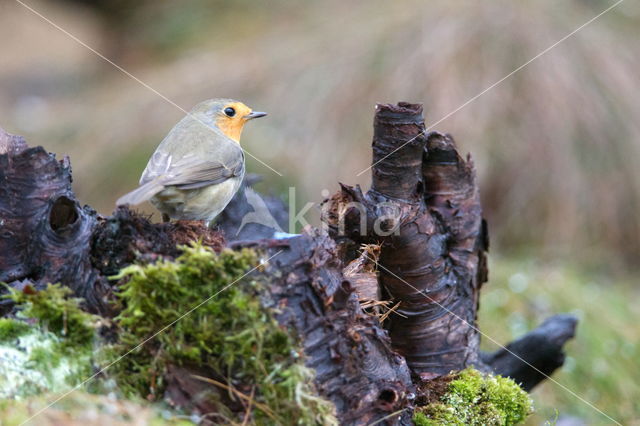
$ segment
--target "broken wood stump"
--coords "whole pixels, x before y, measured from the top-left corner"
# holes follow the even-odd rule
[[[506,375],[530,390],[563,363],[562,345],[573,336],[577,320],[570,316],[556,316],[515,342],[489,355],[478,352],[481,334],[476,322],[481,286],[487,279],[488,236],[472,161],[461,157],[451,136],[438,133],[426,133],[420,104],[377,105],[374,123],[372,185],[368,192],[346,185],[323,204],[323,220],[330,233],[314,230],[277,240],[272,231],[255,224],[245,228],[244,216],[256,208],[241,190],[218,221],[218,232],[198,222],[154,223],[124,207],[105,218],[78,201],[73,193],[69,158],[58,159],[41,147],[29,148],[22,139],[0,131],[0,280],[17,289],[28,285],[36,289],[59,281],[85,300],[87,310],[109,317],[116,314],[112,301],[117,282],[108,279],[133,262],[153,262],[159,258],[173,259],[181,253],[178,246],[198,239],[213,249],[250,247],[275,258],[251,276],[268,283],[263,303],[278,307],[277,321],[302,341],[306,365],[315,371],[317,391],[335,405],[338,420],[344,424],[367,424],[378,421],[388,424],[410,424],[412,409],[425,382],[469,366]],[[171,393],[188,408],[206,412],[211,406],[196,395],[204,386],[194,384],[175,366],[166,371]],[[286,223],[286,207],[273,198],[264,203],[279,225]],[[0,307],[4,316],[13,311],[10,301],[4,299]]]
[[[386,325],[394,349],[405,358],[412,372],[424,381],[470,366],[508,376],[529,390],[562,364],[562,345],[573,336],[577,321],[571,316],[555,317],[517,342],[513,350],[503,348],[494,354],[479,353],[480,332],[476,322],[480,288],[488,278],[486,258],[489,243],[487,225],[483,219],[478,186],[472,160],[460,157],[452,136],[434,132],[426,133],[422,113],[422,105],[400,103],[396,105],[378,105],[374,122],[372,177],[371,189],[364,194],[360,188],[341,184],[341,189],[323,204],[323,219],[331,236],[343,246],[344,262],[353,260],[358,247],[363,244],[378,244],[381,252],[377,262],[381,297],[398,306]],[[528,345],[538,339],[535,350]],[[532,352],[525,356],[523,348],[529,348]]]

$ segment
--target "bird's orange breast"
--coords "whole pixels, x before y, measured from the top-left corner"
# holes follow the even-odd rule
[[[245,124],[243,120],[230,120],[224,117],[220,117],[216,122],[217,127],[228,137],[233,140],[239,143],[239,142],[244,125]]]

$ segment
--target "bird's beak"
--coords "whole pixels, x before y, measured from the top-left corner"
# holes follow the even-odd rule
[[[265,112],[260,112],[254,111],[244,117],[246,119],[244,120],[249,120],[266,116],[268,114]]]

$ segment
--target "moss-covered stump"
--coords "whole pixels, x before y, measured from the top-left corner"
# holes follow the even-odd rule
[[[156,223],[123,207],[107,218],[87,206],[82,207],[72,191],[70,162],[0,130],[0,280],[7,284],[0,293],[10,295],[0,303],[0,390],[5,398],[24,398],[43,393],[68,391],[99,371],[89,390],[110,392],[139,401],[166,403],[203,423],[310,424],[411,424],[415,422],[490,424],[515,424],[526,417],[528,399],[513,383],[467,371],[443,383],[442,377],[470,366],[511,377],[529,390],[563,363],[563,344],[574,335],[576,319],[558,316],[495,354],[478,353],[479,331],[474,327],[481,284],[486,281],[487,232],[481,217],[480,200],[471,162],[460,157],[450,136],[425,133],[421,106],[404,103],[377,106],[372,190],[366,193],[346,186],[326,205],[333,238],[312,231],[282,241],[256,227],[239,232],[250,205],[229,205],[217,232],[197,222]],[[380,248],[367,278],[375,303],[391,305],[384,328],[377,317],[364,311],[355,289],[362,274],[342,273],[356,257],[363,242]],[[424,386],[444,389],[435,400],[424,397]],[[225,249],[224,231],[249,241],[236,241]],[[366,214],[350,207],[349,200],[364,203]],[[271,206],[285,216],[280,202]],[[376,230],[391,232],[381,239]],[[401,214],[388,216],[397,206]]]
[[[224,251],[218,255],[201,245],[184,247],[185,252],[174,261],[159,261],[151,265],[126,267],[117,278],[126,279],[118,294],[123,307],[115,322],[120,329],[118,343],[111,348],[114,360],[126,354],[108,373],[127,395],[142,396],[153,401],[165,397],[171,403],[182,408],[194,408],[209,421],[241,421],[245,417],[260,424],[286,424],[297,418],[300,424],[335,424],[333,404],[319,396],[314,386],[314,371],[304,365],[304,357],[300,344],[291,333],[276,321],[275,312],[261,303],[260,295],[265,292],[263,284],[254,278],[239,278],[258,265],[259,255],[253,250]],[[128,352],[153,335],[152,340],[133,352]]]
[[[413,420],[417,426],[460,425],[458,426],[472,425],[477,426],[490,425],[501,426],[521,424],[533,410],[531,398],[511,379],[482,373],[470,367],[457,374],[434,380],[436,391],[429,395],[429,400],[426,405],[418,407],[415,411]]]
[[[355,293],[348,283],[340,280],[339,265],[332,264],[334,244],[324,236],[304,235],[280,243],[277,247],[256,247],[218,253],[202,245],[185,246],[176,260],[159,260],[152,264],[128,266],[113,278],[121,283],[117,294],[119,315],[113,319],[108,339],[99,336],[100,318],[81,310],[81,300],[70,297],[71,290],[57,285],[38,291],[28,286],[10,293],[19,308],[17,317],[0,319],[0,386],[2,398],[30,398],[23,404],[4,402],[0,407],[3,417],[21,422],[35,413],[44,400],[38,394],[71,390],[101,367],[110,366],[88,389],[111,392],[131,400],[167,403],[199,422],[247,422],[261,424],[366,424],[376,421],[410,424],[413,407],[417,406],[412,420],[417,424],[479,424],[511,425],[523,421],[532,408],[528,396],[513,381],[469,370],[431,382],[431,386],[414,390],[405,363],[390,350],[388,339],[375,318],[362,312]],[[75,414],[62,414],[59,406],[44,419],[66,416],[77,420],[108,403],[128,408],[128,402],[81,395],[71,401],[84,401],[89,405]],[[159,418],[154,408],[145,408],[151,424],[176,424]],[[399,368],[380,371],[389,362],[394,362]],[[413,391],[421,396],[413,401]]]
[[[405,361],[391,350],[388,338],[377,319],[361,311],[356,292],[342,277],[340,264],[335,261],[335,243],[325,235],[303,235],[274,243],[269,240],[251,243],[252,247],[216,253],[199,245],[184,248],[185,253],[174,261],[159,261],[151,265],[127,267],[119,274],[121,313],[114,319],[120,330],[118,343],[112,346],[111,359],[127,354],[109,373],[128,394],[153,399],[164,399],[183,409],[195,410],[209,420],[241,421],[246,418],[259,424],[364,424],[386,419],[393,423],[410,423],[414,391]],[[135,346],[152,336],[151,340],[140,348]]]

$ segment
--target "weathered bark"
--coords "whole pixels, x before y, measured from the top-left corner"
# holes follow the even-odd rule
[[[64,282],[79,295],[87,298],[88,304],[99,304],[101,290],[92,286],[96,281],[96,275],[92,268],[89,254],[91,233],[96,223],[96,213],[89,208],[81,208],[72,192],[70,163],[67,157],[59,161],[41,147],[30,148],[17,138],[11,137],[0,130],[1,138],[8,142],[4,154],[0,155],[0,254],[0,281],[18,285],[28,282],[40,288],[50,282]]]
[[[398,105],[378,105],[374,126],[372,180],[372,188],[364,196],[360,189],[343,186],[341,191],[326,203],[325,218],[336,238],[347,237],[358,243],[381,243],[381,255],[378,263],[383,296],[401,304],[391,317],[388,326],[394,349],[405,357],[412,370],[427,379],[472,365],[483,367],[478,355],[479,334],[475,326],[479,287],[486,278],[485,256],[486,242],[475,174],[470,159],[466,162],[458,156],[452,137],[434,133],[425,136],[421,105],[402,103]]]
[[[366,424],[384,419],[387,424],[409,424],[415,396],[426,380],[472,365],[509,375],[529,389],[543,377],[537,369],[548,375],[562,363],[562,344],[572,336],[576,321],[568,316],[553,320],[499,352],[481,357],[478,351],[479,333],[475,324],[480,286],[487,278],[485,255],[488,244],[472,162],[459,157],[451,136],[434,133],[425,136],[421,105],[399,104],[377,107],[373,147],[374,157],[372,189],[364,195],[360,189],[343,185],[341,191],[325,204],[324,219],[330,226],[332,238],[313,232],[284,239],[273,239],[274,231],[259,216],[267,210],[275,219],[271,224],[286,225],[287,219],[285,205],[268,196],[261,205],[243,188],[218,220],[217,232],[196,221],[155,224],[123,207],[109,217],[100,216],[88,206],[81,207],[72,191],[69,159],[58,160],[41,147],[29,148],[22,139],[0,131],[0,280],[18,288],[28,283],[38,290],[51,282],[61,282],[85,299],[88,310],[111,316],[112,275],[133,262],[175,257],[181,252],[177,246],[198,239],[218,251],[225,246],[224,233],[235,248],[251,246],[271,255],[282,251],[255,275],[268,284],[262,303],[278,307],[277,320],[300,339],[308,366],[316,371],[316,385],[322,395],[334,402],[342,424]],[[168,396],[206,412],[213,407],[196,395],[205,387],[174,365],[167,372]],[[364,313],[358,298],[393,300],[394,307],[383,329],[377,317]],[[377,274],[371,270],[369,251],[358,252],[362,243],[380,244]],[[1,314],[12,310],[5,299]]]
[[[433,132],[425,135],[421,106],[404,103],[396,105],[378,105],[374,125],[372,179],[371,189],[364,195],[359,187],[341,186],[341,190],[324,203],[323,220],[328,224],[332,236],[344,245],[345,261],[353,257],[353,247],[365,243],[378,243],[382,247],[378,265],[382,297],[399,306],[390,317],[387,325],[394,349],[404,356],[413,373],[425,380],[470,366],[511,377],[528,391],[564,363],[563,344],[573,336],[577,320],[569,315],[554,317],[530,334],[492,354],[481,356],[479,350],[480,333],[476,321],[481,286],[487,279],[486,252],[488,248],[487,223],[483,220],[478,187],[471,159],[463,160],[457,151],[452,136]]]
[[[198,222],[181,222],[170,224],[151,224],[148,220],[123,208],[119,209],[109,218],[102,217],[88,206],[81,207],[72,190],[71,166],[67,156],[60,160],[41,147],[29,148],[22,138],[9,135],[0,128],[0,281],[18,288],[30,283],[35,289],[42,289],[49,283],[62,283],[74,290],[76,295],[85,299],[87,307],[92,311],[107,314],[112,283],[107,278],[140,257],[176,256],[180,252],[176,245],[200,238],[207,244],[217,249],[224,245],[224,239]],[[8,299],[0,299],[1,311],[5,313],[12,307]]]
[[[529,391],[563,365],[565,358],[562,348],[568,340],[574,337],[577,320],[574,316],[564,314],[551,317],[544,321],[539,327],[501,349],[489,354],[481,354],[484,361],[495,373],[512,378],[526,390]]]
[[[342,277],[342,265],[338,258],[335,244],[328,236],[302,234],[276,243],[272,240],[264,240],[251,246],[265,250],[270,256],[282,250],[261,274],[263,279],[270,281],[270,296],[274,307],[287,306],[277,318],[282,325],[295,329],[302,340],[308,366],[316,371],[316,383],[320,392],[335,404],[341,424],[369,424],[409,406],[414,398],[415,392],[405,360],[392,351],[388,337],[375,317],[362,313],[354,287]],[[404,410],[393,422],[409,423],[410,413]]]

